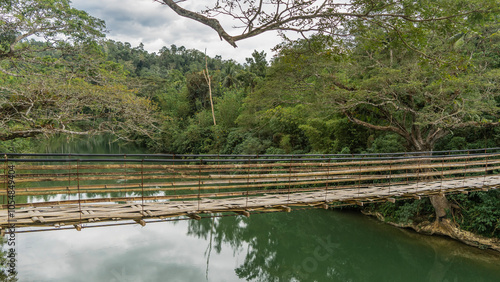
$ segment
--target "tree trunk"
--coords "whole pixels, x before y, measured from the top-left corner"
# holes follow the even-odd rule
[[[436,224],[440,225],[441,219],[445,218],[450,211],[451,205],[444,194],[435,195],[429,196],[432,205],[435,211],[436,219]],[[432,156],[432,150],[434,143],[422,142],[424,139],[419,136],[421,138],[415,138],[413,144],[414,148],[415,146],[420,151],[428,152],[421,155],[423,156]],[[423,173],[428,172],[424,170]],[[428,181],[432,179],[426,179]],[[430,162],[429,160],[425,162]]]
[[[451,210],[451,206],[445,195],[432,195],[434,196],[430,196],[430,201],[434,208],[436,216],[436,221],[440,222],[442,218],[446,217],[447,213]]]
[[[209,75],[208,68],[208,64],[206,54],[206,48],[205,50],[205,62],[206,64],[205,69],[203,72],[203,74],[205,78],[209,88],[209,96],[211,107],[212,114],[214,126],[216,125],[216,120],[215,116],[213,100],[212,95],[211,83],[211,79]]]

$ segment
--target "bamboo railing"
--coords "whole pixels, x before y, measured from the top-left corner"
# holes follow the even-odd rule
[[[0,189],[0,195],[3,199],[2,208],[7,208],[9,169],[13,168],[15,172],[15,183],[16,207],[35,207],[82,203],[117,202],[142,201],[140,202],[187,200],[199,201],[204,198],[255,197],[272,194],[288,194],[309,191],[326,191],[340,189],[364,189],[375,185],[381,187],[441,180],[479,178],[495,174],[500,168],[500,148],[489,148],[475,150],[384,154],[342,155],[178,155],[162,154],[158,155],[142,154],[131,155],[49,154],[4,154],[4,168],[0,183],[4,189]]]

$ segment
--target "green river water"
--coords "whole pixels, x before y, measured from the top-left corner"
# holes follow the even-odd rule
[[[318,210],[310,209],[281,213],[253,214],[249,217],[237,216],[168,222],[151,223],[143,227],[138,224],[110,227],[88,228],[81,231],[67,230],[17,234],[16,239],[18,281],[451,281],[500,281],[500,253],[476,249],[448,239],[434,236],[426,236],[387,225],[357,212],[337,210]],[[119,146],[105,141],[92,143],[74,142],[68,145],[60,140],[55,140],[48,148],[59,145],[50,152],[81,153],[137,153],[139,149]]]

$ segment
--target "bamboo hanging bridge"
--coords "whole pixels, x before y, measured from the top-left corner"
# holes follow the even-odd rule
[[[500,147],[474,150],[384,154],[290,155],[210,155],[136,154],[132,155],[88,154],[4,154],[4,165],[0,193],[2,204],[0,211],[0,227],[3,232],[13,226],[22,232],[75,228],[79,230],[88,227],[137,223],[144,225],[148,222],[188,219],[198,219],[209,216],[228,214],[240,214],[248,216],[252,213],[278,211],[289,211],[296,207],[308,207],[325,208],[338,205],[362,205],[366,203],[412,198],[449,193],[466,193],[470,191],[496,189],[500,184]]]

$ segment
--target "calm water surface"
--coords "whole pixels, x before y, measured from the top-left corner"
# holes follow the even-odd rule
[[[81,231],[71,230],[18,234],[17,245],[20,281],[244,281],[248,280],[259,281],[500,281],[500,255],[480,250],[443,238],[424,236],[389,226],[362,215],[350,212],[318,210],[306,210],[286,213],[255,214],[248,218],[240,216],[173,222],[150,223],[145,226],[134,225],[85,229]]]
[[[169,222],[151,223],[143,227],[138,224],[97,228],[88,228],[81,231],[69,230],[16,234],[16,247],[18,262],[18,281],[263,281],[500,281],[500,254],[473,248],[445,238],[421,235],[395,228],[354,212],[326,210],[296,210],[290,213],[253,214],[248,218],[238,216]],[[139,153],[140,149],[127,147],[126,149],[104,139],[91,142],[73,142],[69,144],[63,139],[55,139],[43,149],[49,152],[80,153]]]

